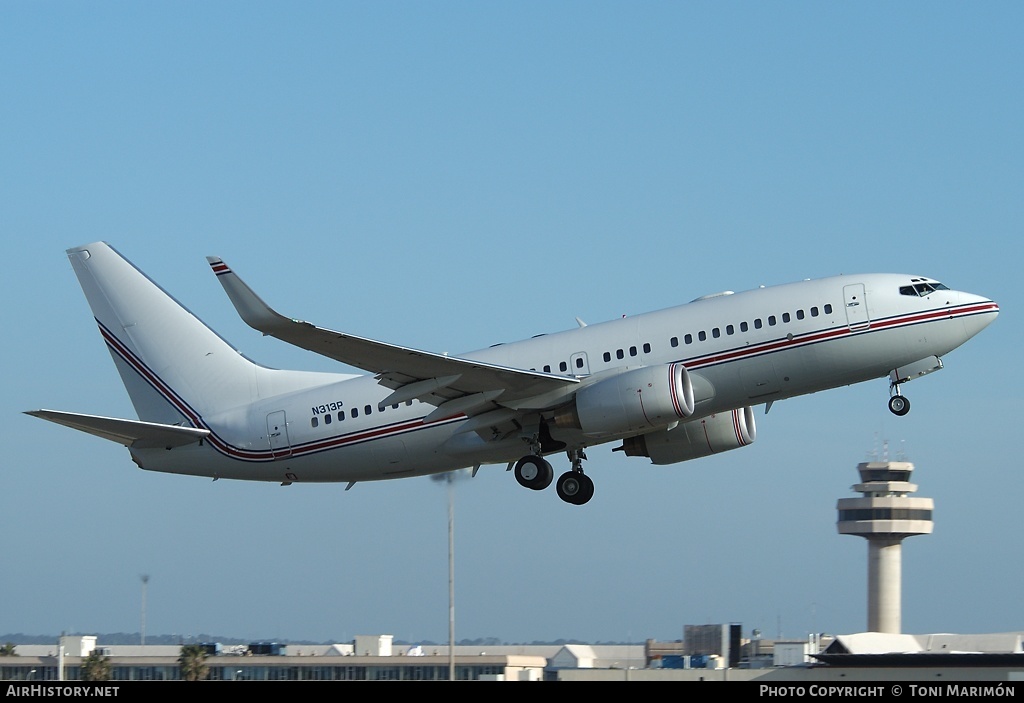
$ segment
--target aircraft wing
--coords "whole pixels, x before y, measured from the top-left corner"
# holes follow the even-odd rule
[[[198,442],[210,434],[210,430],[140,421],[41,409],[33,411],[25,411],[26,414],[89,433],[102,438],[117,442],[127,447],[144,448],[169,448]]]
[[[580,382],[572,377],[508,367],[391,344],[319,327],[308,322],[284,317],[265,304],[219,257],[206,257],[242,319],[250,326],[264,334],[374,374],[381,384],[396,391],[381,404],[386,405],[416,398],[438,406],[438,416],[459,413],[471,415],[495,409],[496,404],[514,408],[522,401],[549,394],[556,396],[570,392]]]

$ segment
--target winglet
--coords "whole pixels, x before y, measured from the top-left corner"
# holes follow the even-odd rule
[[[271,308],[218,257],[207,256],[207,259],[212,269],[217,276],[232,303],[243,320],[251,327],[268,335],[273,335],[274,331],[300,321],[292,320],[281,315]]]

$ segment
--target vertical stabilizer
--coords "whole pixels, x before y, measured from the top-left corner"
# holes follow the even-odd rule
[[[69,258],[140,420],[171,424],[188,423],[199,427],[198,417],[252,401],[255,393],[257,366],[243,356],[104,241],[67,250]]]

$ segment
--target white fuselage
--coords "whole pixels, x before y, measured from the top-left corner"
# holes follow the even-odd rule
[[[886,376],[894,369],[931,356],[940,357],[969,340],[995,317],[998,308],[984,297],[943,289],[924,296],[900,294],[909,277],[892,273],[827,278],[714,296],[662,310],[499,345],[462,355],[467,360],[578,377],[582,386],[635,367],[682,362],[693,378],[696,418]],[[493,441],[475,432],[458,432],[467,417],[459,415],[425,424],[424,418],[435,406],[415,401],[380,407],[391,391],[370,377],[258,369],[259,382],[297,388],[209,418],[178,405],[183,418],[212,432],[202,444],[166,449],[132,449],[136,462],[145,469],[228,478],[290,482],[361,481],[427,474],[483,464],[511,462],[527,449],[519,436]],[[560,428],[552,436],[572,447],[594,446],[618,438],[585,435],[581,430]]]

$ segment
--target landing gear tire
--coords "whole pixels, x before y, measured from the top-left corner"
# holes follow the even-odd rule
[[[563,501],[575,505],[582,505],[586,503],[594,496],[594,482],[586,475],[578,471],[569,471],[560,476],[556,485],[557,494]]]
[[[908,399],[901,395],[893,395],[888,402],[888,409],[894,414],[898,416],[905,416],[910,410],[910,403]]]
[[[514,475],[519,484],[532,490],[543,490],[551,484],[553,477],[553,470],[550,463],[538,455],[526,455],[516,462],[514,469]]]

